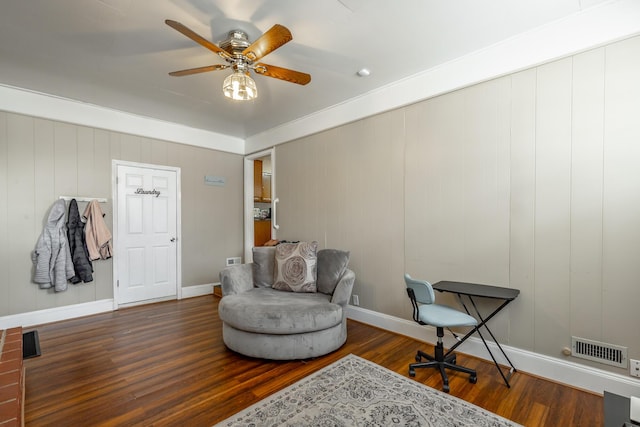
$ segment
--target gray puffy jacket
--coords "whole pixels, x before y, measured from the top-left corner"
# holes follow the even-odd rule
[[[34,274],[33,281],[38,284],[43,289],[54,287],[55,291],[63,291],[67,289],[67,280],[74,276],[74,270],[67,235],[65,223],[65,214],[66,206],[64,200],[59,200],[54,203],[51,209],[44,229],[37,242],[35,250],[32,254],[32,260],[34,264]]]

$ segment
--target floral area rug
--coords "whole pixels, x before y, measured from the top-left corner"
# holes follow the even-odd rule
[[[431,427],[450,426],[498,427],[519,425],[460,399],[424,385],[357,356],[351,354],[312,374],[220,423],[215,427],[248,426],[260,427],[275,426],[346,426],[427,426]]]

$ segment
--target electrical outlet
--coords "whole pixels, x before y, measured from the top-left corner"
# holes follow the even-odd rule
[[[640,377],[640,360],[630,359],[630,374],[631,376]]]
[[[358,295],[352,295],[352,301],[354,306],[359,306],[359,299]]]
[[[236,265],[241,264],[241,257],[229,257],[231,258],[226,258],[226,266]]]

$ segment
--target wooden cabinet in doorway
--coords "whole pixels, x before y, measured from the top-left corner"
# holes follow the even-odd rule
[[[263,193],[263,184],[262,180],[263,170],[263,165],[261,160],[254,160],[254,201],[258,202],[262,201]]]
[[[271,239],[271,220],[255,220],[254,223],[254,246],[258,247],[263,245]]]

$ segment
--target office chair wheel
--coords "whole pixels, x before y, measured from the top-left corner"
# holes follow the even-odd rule
[[[443,385],[443,392],[448,393],[450,392],[450,388],[448,384],[444,384],[446,385]]]
[[[409,371],[409,376],[411,377],[415,377],[415,370],[412,368],[410,368]]]
[[[418,353],[415,357],[415,361],[417,362],[421,362],[421,360],[422,360],[420,355]]]
[[[469,377],[469,382],[473,384],[476,384],[477,382],[477,376],[475,375],[473,375]]]

